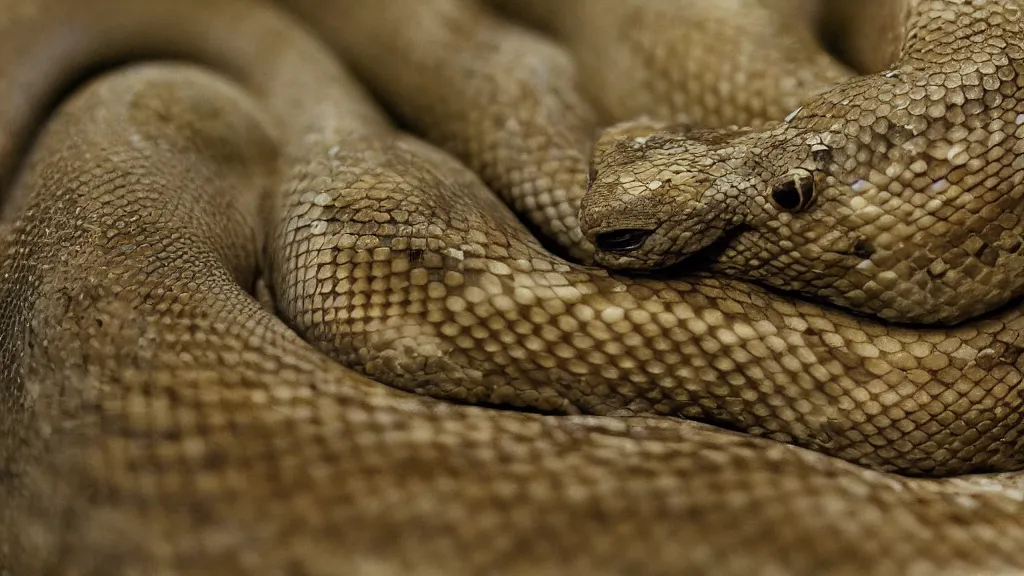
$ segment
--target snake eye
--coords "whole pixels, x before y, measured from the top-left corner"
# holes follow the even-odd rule
[[[814,194],[814,184],[812,175],[804,169],[793,173],[785,180],[773,187],[771,194],[773,202],[781,209],[790,212],[800,211],[810,205]]]
[[[595,163],[591,162],[589,166],[588,176],[587,179],[586,186],[588,190],[595,181],[597,177],[597,169]]]
[[[625,252],[637,249],[653,234],[653,230],[641,229],[622,229],[613,231],[603,232],[598,234],[595,239],[595,243],[598,249],[607,252]]]

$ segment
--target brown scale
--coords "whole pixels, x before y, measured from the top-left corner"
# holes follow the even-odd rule
[[[644,133],[632,124],[609,130],[595,153],[595,177],[581,213],[584,230],[592,241],[599,237],[597,261],[614,268],[637,269],[668,267],[713,245],[718,248],[711,270],[797,292],[896,322],[954,324],[1001,307],[1024,291],[1024,278],[1015,272],[1024,264],[1022,211],[1024,132],[1024,50],[1016,4],[996,3],[979,8],[969,3],[920,2],[905,23],[909,40],[888,70],[851,80],[806,102],[783,121],[759,131],[737,133],[722,143],[686,130],[669,130],[654,125]]]
[[[1024,569],[1020,396],[1024,320],[1016,309],[952,329],[903,329],[768,292],[740,281],[704,276],[673,282],[630,279],[549,254],[483,182],[556,229],[580,197],[564,189],[585,181],[590,115],[557,114],[584,100],[572,83],[527,72],[573,69],[572,59],[557,45],[458,0],[391,0],[375,19],[346,19],[356,1],[296,11],[323,34],[366,25],[350,47],[379,57],[374,93],[435,143],[397,132],[353,78],[295,21],[254,0],[0,1],[0,168],[13,177],[0,271],[0,572],[15,574],[482,574],[1010,573]],[[90,65],[140,54],[171,56],[203,64],[137,64],[94,79],[58,106],[30,146],[26,137],[62,85]],[[512,138],[487,139],[511,115],[505,97],[525,85],[536,91],[511,102],[538,114],[520,113],[530,146]],[[504,35],[502,58],[466,49],[478,30]],[[949,478],[907,478],[988,470],[1004,472]],[[747,433],[735,433],[684,419],[704,418]],[[663,43],[680,37],[676,25],[664,28]],[[568,232],[558,240],[566,248],[582,237]],[[423,26],[431,14],[449,25]],[[394,50],[368,51],[385,39]]]

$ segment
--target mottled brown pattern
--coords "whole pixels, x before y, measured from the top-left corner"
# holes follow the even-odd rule
[[[600,263],[629,269],[667,266],[717,244],[713,270],[799,292],[896,322],[954,324],[998,308],[1024,293],[1024,217],[1024,33],[1018,2],[925,2],[903,14],[906,41],[897,61],[883,71],[853,79],[804,102],[783,121],[760,130],[710,134],[652,126],[645,132],[633,124],[608,131],[595,159],[595,178],[584,204],[584,229],[591,238],[623,229],[650,231],[647,240],[628,246],[598,253]]]
[[[601,104],[586,104],[601,68],[576,68],[574,40],[562,47],[479,5],[461,0],[285,1],[326,43],[271,5],[253,0],[35,0],[0,0],[0,181],[11,181],[0,245],[0,574],[936,574],[1010,573],[1024,569],[1024,485],[1020,473],[1024,318],[1016,307],[950,329],[895,327],[709,274],[670,281],[628,278],[553,256],[497,197],[505,199],[562,249],[586,260],[592,249],[574,227]],[[200,64],[140,63],[92,78],[43,119],[62,87],[97,63],[168,56]],[[429,142],[397,130],[341,62],[348,62],[384,107]],[[647,21],[650,46],[671,46],[678,34]],[[669,96],[693,89],[682,78],[661,78]],[[799,0],[760,3],[797,14]]]

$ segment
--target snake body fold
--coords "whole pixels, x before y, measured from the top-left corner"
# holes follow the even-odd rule
[[[599,35],[626,21],[643,23],[649,47],[606,54],[660,55],[678,36],[656,24],[671,4],[623,3],[608,12],[539,11],[527,2],[493,2],[561,39],[558,45],[478,4],[448,0],[331,3],[300,0],[283,3],[320,35],[322,42],[274,5],[239,0],[134,2],[113,0],[0,2],[0,181],[11,182],[0,244],[0,496],[0,572],[352,574],[563,573],[975,573],[1024,568],[1021,394],[1024,321],[1016,306],[951,328],[897,327],[725,278],[700,275],[674,281],[629,278],[553,256],[491,189],[566,252],[586,263],[594,251],[574,220],[586,188],[588,156],[599,122],[644,113],[665,121],[719,122],[683,105],[689,84],[670,75],[651,101],[602,100],[602,69],[578,55],[595,41],[565,24],[579,17]],[[55,108],[30,146],[30,134],[61,90],[87,67],[141,57],[180,58],[194,63],[135,63],[89,80]],[[432,144],[394,128],[354,75],[397,117]],[[737,108],[752,123],[776,114],[776,107]],[[694,1],[694,14],[727,24],[730,20]],[[800,2],[764,2],[756,6],[798,11]],[[968,2],[929,2],[961,14]],[[266,307],[253,297],[262,282],[269,287]],[[805,42],[809,19],[793,30]],[[706,420],[746,434],[684,420]]]

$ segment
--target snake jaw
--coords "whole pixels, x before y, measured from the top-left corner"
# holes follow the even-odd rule
[[[596,234],[594,243],[598,250],[616,253],[629,252],[640,248],[644,243],[654,232],[655,230],[635,228],[626,228],[604,232]]]
[[[672,267],[690,259],[717,244],[729,231],[724,228],[710,225],[696,218],[691,228],[675,235],[670,233],[678,228],[661,226],[650,229],[632,228],[610,229],[596,232],[593,239],[596,248],[595,259],[601,266],[618,270],[641,271],[657,271]]]

